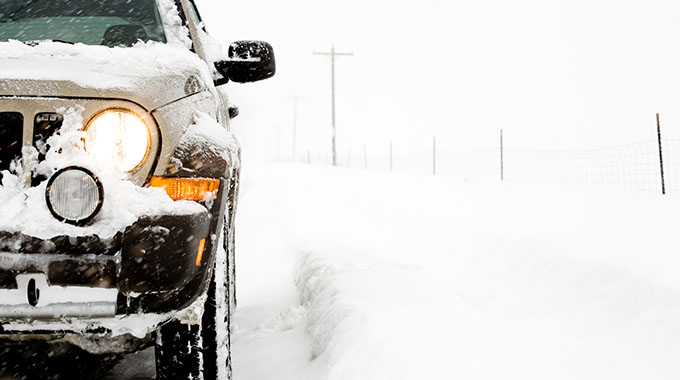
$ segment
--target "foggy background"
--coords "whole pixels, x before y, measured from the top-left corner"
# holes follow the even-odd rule
[[[674,1],[540,0],[475,0],[218,1],[196,0],[209,32],[224,43],[244,39],[268,40],[275,48],[278,72],[273,79],[246,85],[228,84],[230,96],[242,113],[232,122],[245,159],[237,225],[238,300],[231,337],[235,380],[285,379],[516,378],[678,379],[680,292],[678,248],[680,241],[674,224],[677,197],[662,196],[655,114],[660,112],[666,153],[666,189],[680,194],[680,54],[677,47],[679,5]],[[336,60],[338,157],[342,166],[351,151],[353,167],[364,167],[359,149],[367,147],[371,169],[385,170],[390,141],[394,145],[399,173],[415,151],[420,162],[417,175],[358,170],[334,170],[318,165],[254,165],[258,161],[291,161],[294,96],[299,96],[296,161],[328,162],[331,148],[330,59],[311,52],[328,52],[332,47],[355,55]],[[504,129],[509,181],[499,182],[499,130]],[[452,166],[432,176],[432,138],[437,137],[438,160]],[[139,362],[152,363],[148,356],[131,359],[121,367],[137,369]]]
[[[660,111],[665,138],[680,138],[680,73],[678,3],[670,0],[632,1],[585,0],[451,1],[427,0],[318,1],[304,0],[275,1],[197,1],[210,33],[225,43],[241,39],[261,39],[271,42],[276,51],[278,71],[274,79],[246,86],[230,85],[231,100],[241,108],[241,114],[233,123],[248,157],[262,159],[290,159],[294,95],[304,97],[299,103],[297,151],[300,159],[308,151],[330,151],[330,58],[312,55],[312,51],[329,51],[333,43],[338,51],[355,53],[353,57],[340,57],[337,62],[337,103],[338,155],[343,156],[351,146],[385,150],[389,139],[397,145],[427,146],[434,135],[446,147],[488,148],[497,146],[499,129],[504,128],[508,146],[520,148],[566,149],[613,146],[656,138],[655,113]]]

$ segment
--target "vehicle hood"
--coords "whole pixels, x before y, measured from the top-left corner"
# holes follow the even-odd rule
[[[213,82],[206,63],[186,48],[157,43],[141,43],[131,48],[111,48],[103,46],[74,45],[52,42],[43,42],[36,46],[29,46],[18,41],[0,42],[0,96],[31,96],[77,98],[106,98],[131,100],[151,111],[187,96],[207,89]]]

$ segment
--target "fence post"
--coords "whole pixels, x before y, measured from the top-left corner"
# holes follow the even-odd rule
[[[503,134],[503,130],[501,127],[500,132],[500,178],[502,182],[504,179],[504,145]]]
[[[390,139],[389,150],[389,154],[390,172],[394,171],[393,170],[393,144],[391,140]]]
[[[367,152],[366,146],[364,144],[363,148],[364,158],[365,169],[368,169]]]
[[[434,136],[433,139],[433,145],[432,149],[433,155],[432,159],[433,167],[433,175],[436,175],[436,136]]]
[[[347,166],[348,168],[351,167],[351,148],[349,148],[348,151]]]
[[[660,118],[659,113],[657,113],[656,116],[657,126],[658,146],[659,150],[660,166],[661,178],[662,190],[662,194],[665,195],[666,194],[665,185],[664,164],[663,163],[662,138],[661,135]]]

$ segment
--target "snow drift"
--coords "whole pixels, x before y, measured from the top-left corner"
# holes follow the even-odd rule
[[[278,165],[246,172],[238,225],[239,300],[233,350],[236,379],[497,379],[676,379],[680,374],[680,279],[679,239],[673,221],[680,199],[632,192],[615,194],[587,189],[564,189],[503,184],[474,185],[449,178],[382,174],[337,169]]]

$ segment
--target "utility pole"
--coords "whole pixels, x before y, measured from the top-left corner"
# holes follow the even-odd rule
[[[364,159],[365,169],[368,169],[367,151],[365,144],[363,147]]]
[[[432,152],[433,156],[432,157],[432,167],[433,175],[436,175],[436,148],[437,146],[436,141],[436,137],[437,136],[433,137]]]
[[[329,56],[331,59],[331,106],[332,128],[332,165],[335,166],[337,165],[336,141],[336,118],[335,95],[335,63],[336,57],[341,56],[353,56],[354,53],[336,52],[333,45],[330,52],[313,52],[314,55],[320,55]]]
[[[296,138],[297,120],[298,102],[304,98],[299,96],[297,94],[288,98],[293,100],[294,110],[293,119],[292,142],[292,162],[295,163],[296,161]]]
[[[504,144],[503,129],[500,129],[500,177],[501,181],[503,181],[505,176],[504,173]]]
[[[393,172],[393,144],[391,140],[390,139],[389,148],[389,162],[390,172]]]

